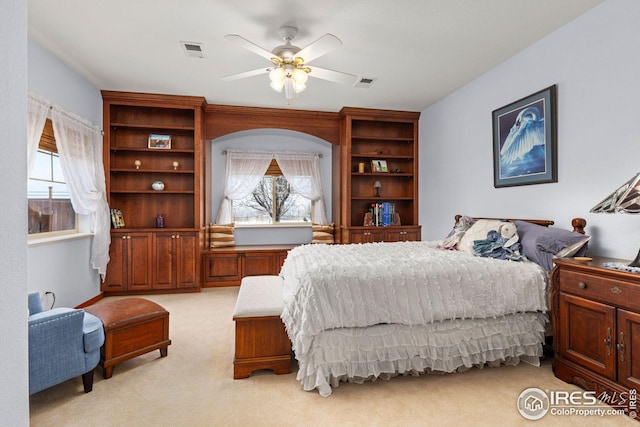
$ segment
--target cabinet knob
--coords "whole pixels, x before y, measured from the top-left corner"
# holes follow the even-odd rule
[[[127,239],[127,236],[123,236],[121,237],[123,240]]]
[[[622,293],[622,290],[616,286],[611,289],[611,292],[615,294],[618,294]]]
[[[585,284],[587,283],[581,282],[578,283],[579,288],[584,290],[585,288],[586,290],[587,285]]]

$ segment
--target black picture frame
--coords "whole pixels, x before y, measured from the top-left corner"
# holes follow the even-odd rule
[[[557,182],[557,161],[556,84],[492,111],[494,182],[494,188]]]

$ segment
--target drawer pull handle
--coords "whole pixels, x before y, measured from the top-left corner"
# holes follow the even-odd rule
[[[579,282],[578,287],[579,285],[579,288],[584,290],[585,288],[586,290],[587,285],[583,282]]]
[[[612,341],[611,332],[611,328],[607,328],[607,337],[603,340],[605,345],[607,346],[607,355],[610,356],[611,354],[611,347]]]
[[[620,332],[620,341],[617,345],[617,348],[620,354],[620,361],[624,362],[625,358],[625,351],[624,336],[624,332]]]
[[[617,286],[611,289],[611,292],[615,294],[620,294],[622,293],[622,289],[621,291]]]

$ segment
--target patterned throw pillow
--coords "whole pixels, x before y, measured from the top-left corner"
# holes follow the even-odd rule
[[[455,224],[453,229],[443,241],[440,246],[442,248],[455,250],[456,246],[461,239],[464,235],[467,230],[475,223],[475,219],[471,217],[467,216],[461,216],[457,223]]]
[[[312,239],[311,243],[314,244],[320,243],[327,244],[334,244],[334,223],[329,224],[312,224]]]
[[[232,223],[230,224],[209,224],[209,236],[210,248],[214,248],[227,247],[235,246],[234,233],[234,224]]]

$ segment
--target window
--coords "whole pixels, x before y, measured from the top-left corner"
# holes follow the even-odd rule
[[[236,224],[275,224],[312,222],[312,202],[298,194],[294,190],[284,177],[276,161],[273,160],[266,173],[253,192],[243,199],[233,201],[233,209]]]
[[[70,197],[60,164],[60,160],[55,142],[51,121],[47,119],[36,157],[35,164],[28,181],[28,233],[30,237],[36,236],[41,237],[63,234],[77,233],[77,216],[71,204]]]

